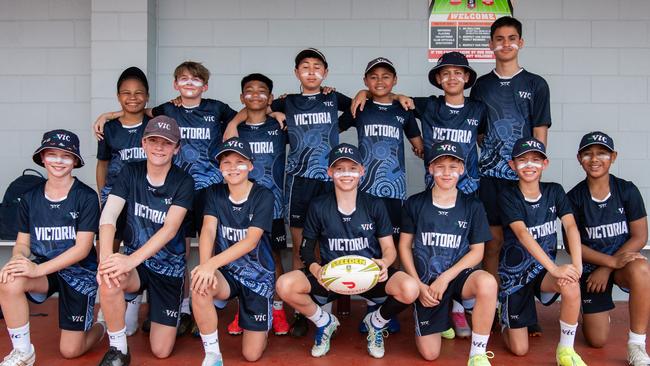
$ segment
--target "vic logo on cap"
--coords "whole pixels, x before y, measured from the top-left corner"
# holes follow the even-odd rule
[[[350,154],[353,152],[351,148],[349,147],[341,147],[338,149],[338,153],[341,154],[347,153]]]
[[[241,142],[235,141],[229,141],[228,143],[227,141],[227,146],[230,147],[236,147],[242,149],[244,148],[243,144]]]
[[[456,151],[456,146],[447,144],[440,146],[440,150],[445,151],[457,152]]]
[[[542,149],[541,144],[538,142],[533,140],[529,140],[525,143],[529,146],[538,149]]]
[[[171,128],[170,124],[162,122],[158,122],[157,124],[158,128],[164,129],[167,130],[171,130]]]
[[[594,141],[599,141],[605,143],[607,143],[607,137],[601,135],[595,134],[591,136],[591,139]]]
[[[70,141],[70,136],[66,134],[56,134],[57,139],[65,141]]]

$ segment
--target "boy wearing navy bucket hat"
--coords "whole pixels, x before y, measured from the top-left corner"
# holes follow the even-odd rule
[[[93,243],[99,220],[99,201],[95,191],[72,175],[72,170],[85,164],[79,150],[79,139],[74,133],[64,130],[55,130],[44,133],[40,147],[33,153],[33,161],[47,170],[47,180],[24,194],[20,202],[18,222],[19,230],[10,261],[0,270],[0,303],[13,347],[11,352],[0,365],[33,365],[36,359],[34,346],[30,342],[29,308],[27,300],[40,304],[55,293],[59,294],[58,301],[59,305],[60,351],[64,358],[75,358],[85,353],[103,337],[105,325],[92,323],[97,286],[95,279],[97,268],[97,258]]]

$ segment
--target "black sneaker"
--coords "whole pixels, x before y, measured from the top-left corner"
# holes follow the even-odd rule
[[[529,337],[539,337],[541,336],[543,332],[541,326],[537,323],[534,324],[527,327]]]
[[[130,365],[131,356],[129,351],[126,355],[124,354],[116,348],[111,346],[100,362],[98,366],[126,366]]]
[[[308,319],[303,315],[297,312],[294,316],[294,320],[290,330],[291,337],[302,337],[306,335],[308,331]]]
[[[148,318],[146,318],[143,322],[141,328],[141,329],[144,333],[148,333],[150,332],[151,324],[151,320]]]
[[[181,313],[176,335],[178,337],[185,335],[187,332],[191,330],[193,321],[192,320],[192,315],[190,314],[185,313]]]

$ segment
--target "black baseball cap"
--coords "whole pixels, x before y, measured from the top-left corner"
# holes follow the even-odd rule
[[[50,149],[58,149],[74,155],[78,160],[73,168],[79,168],[83,166],[84,162],[81,156],[79,147],[80,145],[79,139],[77,135],[70,131],[62,129],[60,129],[49,131],[44,133],[42,138],[41,145],[33,154],[32,158],[35,163],[43,167],[44,165],[40,154],[43,150]]]
[[[145,73],[138,67],[133,66],[124,70],[119,77],[117,83],[117,90],[118,94],[122,83],[127,80],[133,79],[137,80],[141,82],[145,88],[148,95],[149,91],[149,85]]]
[[[175,144],[179,142],[181,138],[181,135],[179,127],[176,121],[172,118],[164,115],[160,115],[149,120],[146,126],[143,134],[143,138],[154,136],[165,138]]]
[[[472,87],[476,81],[477,75],[476,71],[470,66],[468,61],[465,55],[459,52],[448,52],[442,55],[438,60],[437,64],[430,71],[428,75],[429,82],[437,88],[442,89],[442,86],[437,82],[435,77],[438,71],[442,68],[446,66],[455,66],[464,68],[469,74],[469,78],[468,82],[464,86],[464,90]]]
[[[253,161],[253,155],[249,143],[243,140],[238,137],[233,137],[221,143],[217,148],[217,152],[214,159],[218,162],[221,155],[227,152],[234,152],[242,156],[248,160]]]
[[[583,136],[580,142],[578,151],[580,152],[587,147],[593,145],[601,145],[605,147],[611,151],[615,151],[613,139],[605,133],[598,131],[594,131],[589,133],[588,133]]]
[[[388,59],[383,57],[379,57],[370,61],[367,65],[365,69],[364,75],[367,75],[373,68],[377,67],[382,66],[388,69],[395,75],[396,75],[396,70],[393,63]]]
[[[328,64],[326,60],[325,56],[322,52],[315,48],[308,48],[301,51],[296,55],[295,60],[295,68],[297,69],[301,61],[306,58],[313,58],[320,59],[323,63],[326,69],[327,67],[328,69]]]
[[[464,162],[465,160],[463,153],[462,147],[458,143],[448,140],[443,140],[433,144],[430,155],[431,156],[427,157],[428,164],[431,164],[432,162],[440,157],[447,156],[453,157],[460,160]]]
[[[545,150],[545,146],[542,142],[538,140],[533,137],[526,137],[516,140],[512,150],[512,159],[513,159],[522,155],[529,152],[537,152],[543,155],[546,160],[548,158]]]
[[[329,154],[329,167],[339,160],[344,159],[348,159],[360,165],[363,165],[363,161],[360,153],[357,147],[353,145],[346,143],[342,143],[332,148]]]

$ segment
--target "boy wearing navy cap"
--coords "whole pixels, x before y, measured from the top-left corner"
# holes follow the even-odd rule
[[[560,341],[556,350],[556,361],[559,366],[580,366],[585,364],[573,348],[580,307],[580,292],[579,281],[582,271],[582,263],[580,238],[570,205],[562,187],[556,183],[540,182],[542,172],[549,164],[544,145],[541,141],[530,137],[518,139],[515,143],[511,155],[510,168],[518,174],[518,184],[504,188],[498,198],[503,224],[504,244],[499,261],[501,318],[504,340],[510,351],[519,356],[528,354],[529,344],[527,327],[537,323],[535,296],[544,305],[551,305],[561,294],[560,317]],[[567,238],[565,242],[571,256],[571,263],[562,265],[555,264],[557,246],[558,218],[561,222]]]
[[[96,254],[93,242],[99,219],[99,203],[94,190],[72,176],[72,170],[85,165],[79,150],[79,139],[74,133],[64,130],[55,130],[44,133],[41,145],[33,154],[33,161],[47,170],[47,180],[24,194],[20,202],[18,221],[19,230],[11,258],[0,271],[0,303],[13,347],[11,353],[4,358],[0,365],[33,365],[36,359],[35,350],[30,340],[29,308],[28,301],[41,303],[54,294],[58,292],[60,340],[59,351],[64,358],[75,358],[85,353],[100,340],[105,330],[104,324],[92,324],[97,285],[95,278],[97,267]]]
[[[583,332],[589,345],[599,348],[606,344],[610,328],[609,311],[615,307],[611,297],[614,283],[630,294],[629,306],[630,328],[628,338],[628,364],[637,366],[650,364],[650,360],[645,348],[645,340],[650,309],[650,283],[647,279],[650,275],[650,266],[645,258],[640,252],[648,240],[647,216],[642,196],[634,184],[610,174],[610,168],[618,156],[612,138],[603,132],[596,131],[585,134],[580,141],[577,158],[586,174],[586,179],[579,183],[567,194],[574,211],[581,239],[584,270],[580,283],[581,287],[583,322]]]

